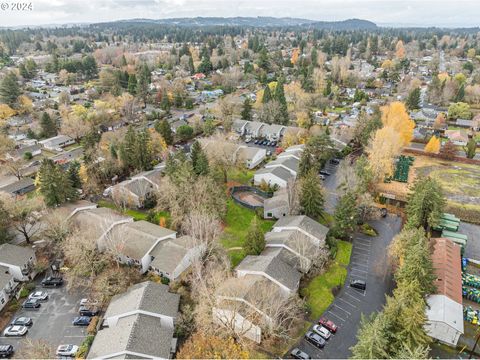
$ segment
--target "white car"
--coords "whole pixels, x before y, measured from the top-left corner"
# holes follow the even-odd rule
[[[77,345],[76,345],[69,344],[59,345],[56,351],[56,355],[59,356],[75,356],[79,348]]]
[[[318,334],[323,338],[326,340],[327,340],[330,338],[331,334],[329,330],[328,330],[324,327],[320,325],[314,325],[313,327],[313,331]]]
[[[23,336],[28,332],[28,328],[26,326],[12,325],[10,326],[9,326],[5,329],[4,334],[5,337],[10,336]]]
[[[48,292],[44,291],[36,291],[32,293],[31,293],[28,298],[31,299],[36,299],[39,301],[44,301],[48,300],[49,294],[48,296]]]
[[[85,298],[84,298],[80,300],[80,306],[93,306],[98,305],[98,301],[96,300]]]

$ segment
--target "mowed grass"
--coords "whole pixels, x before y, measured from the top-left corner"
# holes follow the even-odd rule
[[[119,208],[112,202],[105,200],[98,200],[98,206],[103,207],[109,208],[125,215],[130,216],[135,220],[133,221],[138,221],[142,220],[147,221],[148,211],[144,211],[132,209],[126,209],[124,210]],[[154,220],[156,224],[160,224],[160,218],[164,218],[168,228],[170,221],[170,214],[166,211],[159,211],[155,213]]]
[[[347,274],[346,266],[349,264],[352,250],[352,244],[345,241],[338,241],[338,247],[336,257],[327,271],[311,280],[307,287],[301,290],[303,296],[306,296],[306,299],[311,311],[311,319],[315,319],[321,316],[334,300],[334,296],[332,292],[333,288],[344,284]]]
[[[250,185],[250,182],[254,175],[254,171],[245,169],[234,168],[229,170],[227,176],[229,181],[233,182],[237,182],[243,185]]]
[[[221,243],[226,249],[243,247],[248,231],[250,225],[255,215],[254,211],[237,204],[231,198],[227,202],[227,214],[225,220],[225,224],[224,233],[221,239]],[[233,266],[236,266],[245,256],[242,250],[238,249],[229,251],[229,255]],[[270,231],[275,221],[259,219],[260,225],[264,233]]]

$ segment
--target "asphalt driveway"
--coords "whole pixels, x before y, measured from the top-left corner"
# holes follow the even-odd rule
[[[356,343],[356,336],[362,314],[367,316],[381,309],[385,302],[385,295],[391,293],[393,289],[392,275],[387,256],[387,248],[394,236],[401,230],[401,219],[394,215],[389,215],[386,219],[369,222],[380,234],[373,238],[362,234],[357,234],[354,238],[351,259],[345,284],[336,297],[334,301],[322,316],[331,320],[337,324],[339,328],[336,334],[329,339],[324,349],[320,350],[303,339],[295,346],[306,352],[313,358],[347,358],[351,357],[350,347]],[[349,287],[349,281],[355,279],[364,280],[367,284],[366,291],[357,290]]]
[[[86,327],[77,327],[72,325],[73,318],[78,315],[78,305],[80,300],[83,296],[77,292],[67,292],[65,285],[60,288],[52,288],[44,289],[37,285],[37,290],[44,290],[49,293],[49,297],[48,301],[42,303],[41,307],[37,310],[26,309],[20,309],[15,313],[14,317],[19,317],[23,316],[32,318],[33,323],[25,337],[3,337],[3,328],[0,338],[0,345],[5,344],[12,344],[17,353],[21,345],[21,341],[26,337],[36,340],[41,339],[46,341],[50,344],[54,350],[61,344],[73,344],[78,345],[82,342],[86,335]]]

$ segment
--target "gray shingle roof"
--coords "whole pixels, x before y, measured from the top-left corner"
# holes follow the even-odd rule
[[[187,254],[194,244],[193,239],[188,236],[183,236],[178,238],[161,242],[155,246],[150,253],[154,258],[150,265],[162,272],[172,275],[174,271]]]
[[[30,178],[26,177],[28,178],[23,178],[19,180],[7,185],[0,188],[0,191],[11,194],[15,194],[24,192],[24,191],[29,189],[34,190],[34,181]]]
[[[299,162],[300,161],[295,158],[291,157],[282,157],[268,163],[266,166],[268,167],[279,166],[283,166],[295,172],[296,173],[298,172]]]
[[[116,316],[133,311],[140,310],[163,315],[175,318],[177,315],[180,296],[169,292],[169,287],[165,285],[154,283],[150,281],[147,281],[131,286],[125,293],[114,296],[111,301],[105,314],[105,318]]]
[[[280,219],[274,224],[274,228],[281,227],[290,228],[299,228],[311,235],[315,237],[321,241],[325,241],[329,229],[321,224],[308,217],[304,215],[297,216],[287,216]]]
[[[256,171],[255,175],[270,174],[271,174],[285,181],[287,181],[292,178],[294,178],[294,175],[293,175],[287,170],[281,167],[273,167],[271,168],[264,168],[257,171]]]
[[[170,357],[173,334],[173,328],[162,327],[160,318],[154,317],[142,314],[135,314],[119,319],[116,326],[102,329],[96,336],[89,353],[88,358],[105,358],[112,354],[119,353],[131,352],[157,358],[163,358],[167,359]]]
[[[135,222],[131,222],[119,225],[113,228],[110,234],[111,238],[111,241],[117,242],[122,248],[121,253],[134,259],[141,259],[155,244],[158,240],[170,236],[174,236],[176,232],[159,226],[143,220]]]
[[[265,256],[262,255],[256,256],[249,255],[243,259],[243,261],[237,266],[236,270],[251,271],[264,273],[277,281],[292,291],[296,291],[298,288],[299,281],[301,277],[300,273],[289,265],[282,261],[279,257]]]
[[[22,266],[28,262],[30,258],[35,256],[35,252],[30,248],[6,243],[1,245],[0,246],[0,262],[3,263],[13,265]]]

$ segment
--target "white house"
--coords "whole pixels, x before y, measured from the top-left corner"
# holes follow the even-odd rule
[[[275,167],[271,168],[264,168],[256,171],[254,175],[254,184],[258,186],[264,181],[269,185],[272,186],[276,185],[281,188],[286,188],[287,184],[290,179],[295,179],[295,175],[290,172],[282,167]]]
[[[33,277],[33,269],[36,262],[36,258],[34,250],[28,247],[24,247],[6,243],[1,245],[0,246],[0,266],[6,267],[15,280],[20,281],[30,281]]]
[[[43,147],[46,149],[53,151],[62,151],[63,148],[70,145],[74,144],[75,142],[73,139],[68,136],[64,135],[57,135],[57,136],[43,140],[39,141],[38,143]]]
[[[251,147],[240,145],[235,152],[235,157],[239,162],[243,162],[248,169],[253,169],[259,165],[265,160],[266,156],[266,149],[255,147]]]
[[[8,267],[4,266],[0,266],[0,310],[2,310],[12,296],[15,288],[17,284],[14,281],[14,277],[10,272]]]

